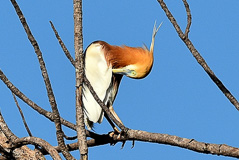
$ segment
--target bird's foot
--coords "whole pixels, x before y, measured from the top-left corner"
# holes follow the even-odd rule
[[[119,131],[115,126],[114,131],[110,132],[109,135],[111,138],[115,138],[113,137],[116,136],[118,137],[115,139],[120,140],[121,135],[121,131]]]
[[[126,142],[127,141],[122,139],[124,139],[124,134],[121,130],[120,132],[115,126],[114,131],[110,132],[109,135],[110,137],[114,139],[114,136],[116,136],[116,141],[114,141],[110,144],[113,145],[115,145],[118,141],[122,141],[122,145],[121,148],[122,150]]]

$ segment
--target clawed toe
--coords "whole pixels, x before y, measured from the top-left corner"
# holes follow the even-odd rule
[[[121,130],[120,132],[117,128],[115,129],[114,127],[114,131],[108,133],[111,138],[115,138],[113,137],[116,136],[116,141],[114,140],[109,144],[114,145],[119,141],[122,141],[122,144],[121,149],[123,149],[125,145],[126,141],[127,140],[123,140],[124,138],[123,139],[124,135],[124,134]],[[134,144],[134,140],[132,146],[133,149]]]

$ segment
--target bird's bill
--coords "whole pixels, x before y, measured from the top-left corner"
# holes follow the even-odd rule
[[[127,75],[129,71],[128,69],[120,68],[118,69],[112,69],[112,72],[116,74],[118,74]]]

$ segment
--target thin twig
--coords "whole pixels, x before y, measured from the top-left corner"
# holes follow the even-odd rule
[[[22,119],[25,127],[28,133],[28,135],[32,137],[32,134],[28,126],[23,113],[20,107],[16,98],[15,94],[12,92],[13,97],[17,107],[20,113]]]
[[[77,136],[73,136],[71,137],[64,135],[64,138],[67,140],[73,140],[77,139]]]
[[[182,0],[185,6],[186,11],[187,15],[187,25],[185,31],[185,33],[184,33],[187,38],[188,38],[188,35],[190,31],[190,29],[192,18],[190,9],[188,4],[186,0]]]
[[[55,34],[56,38],[57,38],[60,45],[67,58],[68,58],[73,66],[75,66],[75,62],[73,58],[68,50],[65,45],[58,33],[54,26],[52,22],[50,21],[51,26]]]
[[[204,59],[196,49],[193,44],[185,34],[183,33],[175,19],[164,2],[163,0],[158,0],[159,3],[166,14],[166,15],[170,21],[173,25],[175,29],[179,36],[188,48],[194,57],[201,66],[209,76],[212,80],[224,94],[228,99],[235,107],[239,112],[239,104],[237,100],[223,84],[217,77],[214,73],[210,68]],[[191,11],[189,9],[189,5],[185,5],[187,11]],[[185,1],[184,3],[187,1],[185,0],[183,1]],[[190,26],[189,24],[188,26]],[[187,33],[186,31],[185,33]]]
[[[81,160],[87,160],[88,158],[88,150],[87,143],[85,126],[84,121],[83,105],[82,100],[82,90],[84,73],[83,52],[83,43],[82,22],[82,0],[73,0],[74,14],[74,38],[75,58],[75,65],[76,85],[76,92],[75,90],[76,96],[76,123],[77,137],[79,145],[79,149],[81,156]]]
[[[11,1],[22,24],[23,28],[24,28],[29,40],[33,47],[37,56],[42,74],[45,84],[48,96],[49,102],[51,106],[53,114],[53,117],[56,129],[56,134],[58,143],[62,150],[62,152],[65,158],[68,159],[74,159],[72,155],[68,152],[65,144],[63,136],[64,134],[62,130],[60,118],[60,114],[59,113],[54,95],[49,78],[46,67],[45,68],[45,63],[43,59],[42,53],[37,42],[32,34],[30,29],[23,14],[20,9],[16,1],[15,0],[11,0]]]

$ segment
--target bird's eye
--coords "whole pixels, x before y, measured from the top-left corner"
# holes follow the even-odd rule
[[[136,71],[132,70],[131,73],[132,76],[136,76]]]

